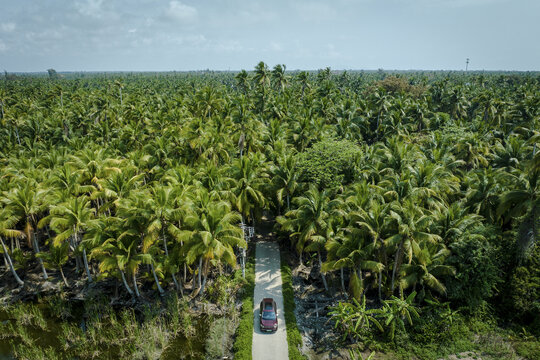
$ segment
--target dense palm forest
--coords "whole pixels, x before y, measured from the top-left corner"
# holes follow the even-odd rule
[[[350,318],[392,329],[390,337],[413,321],[417,309],[438,308],[469,314],[489,312],[502,322],[523,328],[531,336],[540,336],[540,248],[537,241],[540,223],[540,78],[537,73],[337,72],[326,69],[315,72],[288,72],[283,64],[270,68],[261,61],[253,71],[232,73],[67,74],[63,77],[8,76],[0,83],[0,241],[9,288],[24,287],[30,274],[39,274],[40,282],[55,277],[69,287],[76,283],[116,282],[124,296],[139,298],[142,286],[158,293],[189,291],[203,297],[208,282],[243,266],[246,244],[240,224],[257,227],[262,218],[275,219],[275,229],[283,248],[293,253],[299,264],[308,263],[318,268],[320,289],[339,288],[351,298],[334,309],[337,324],[351,342],[363,336]],[[384,321],[366,308],[365,297],[395,312],[394,320]]]

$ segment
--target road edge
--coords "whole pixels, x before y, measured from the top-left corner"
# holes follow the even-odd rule
[[[246,282],[242,296],[242,307],[239,324],[236,333],[233,347],[234,359],[237,360],[252,360],[253,326],[253,301],[255,286],[255,254],[250,254],[246,260]]]
[[[286,323],[287,340],[288,348],[289,360],[307,360],[307,357],[301,353],[300,349],[303,344],[302,337],[298,328],[294,311],[296,306],[294,299],[294,291],[292,285],[292,275],[290,267],[286,262],[286,256],[284,256],[282,251],[280,251],[280,263],[282,282],[282,290],[284,302],[284,315]]]

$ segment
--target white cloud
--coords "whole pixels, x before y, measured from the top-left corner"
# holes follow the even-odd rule
[[[276,42],[271,42],[270,45],[270,49],[273,51],[277,52],[281,52],[283,49],[282,45],[280,43]]]
[[[309,1],[310,2],[293,3],[294,8],[295,7],[299,17],[305,21],[311,22],[314,21],[318,22],[320,21],[324,21],[326,22],[336,17],[336,11],[335,6],[326,3]]]
[[[236,40],[223,40],[225,41],[217,42],[214,46],[214,50],[219,53],[233,53],[241,51],[245,50],[244,49],[244,48],[240,42]]]
[[[129,33],[136,33],[137,31],[137,29],[135,28],[131,28],[133,29],[129,29],[128,32]]]
[[[7,22],[9,23],[3,23],[1,24],[1,28],[3,32],[8,32],[6,33],[13,32],[15,30],[16,26],[16,24],[12,22]]]
[[[195,21],[198,15],[198,12],[196,8],[188,5],[186,5],[179,1],[170,1],[168,9],[166,10],[166,14],[170,19],[182,22],[191,22]]]
[[[8,48],[6,44],[1,40],[0,41],[0,52],[3,52],[7,50]]]
[[[429,6],[441,6],[457,8],[487,5],[497,3],[507,2],[509,0],[421,0]]]
[[[102,10],[101,5],[102,7],[103,0],[86,0],[81,2],[77,2],[75,5],[80,14],[87,16],[98,18],[102,17]]]

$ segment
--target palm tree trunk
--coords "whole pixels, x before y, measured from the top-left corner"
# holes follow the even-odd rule
[[[182,298],[184,296],[183,291],[183,287],[181,286],[176,278],[176,276],[174,272],[170,275],[172,275],[173,281],[178,291],[179,290],[181,293]]]
[[[17,140],[17,141],[20,147],[21,143],[19,133],[18,128],[19,127],[15,126],[15,132]]]
[[[59,265],[59,268],[61,276],[66,287],[69,287],[69,285],[65,276],[61,265]]]
[[[73,236],[69,238],[70,245],[69,247],[72,252],[75,252],[76,246],[75,241]],[[76,272],[79,273],[80,269],[80,256],[75,256],[76,268]]]
[[[399,264],[401,261],[402,252],[404,241],[403,239],[400,243],[395,259],[394,264],[392,275],[391,286],[391,290],[392,294],[394,293],[394,289],[396,274],[398,270]]]
[[[133,284],[135,293],[137,297],[140,297],[140,294],[138,289],[136,276],[135,271],[134,271],[132,275]]]
[[[378,276],[378,293],[379,303],[382,303],[382,271],[379,271]]]
[[[320,270],[320,272],[323,283],[326,292],[327,290],[328,292],[328,287],[326,279],[324,273],[322,271],[322,261],[320,252],[318,250],[318,259]]]
[[[40,252],[39,248],[35,234],[35,232],[32,232],[33,243],[36,256]],[[38,257],[38,261],[41,267],[45,281],[46,280],[48,279],[48,275],[44,266],[43,261],[40,257]]]
[[[165,293],[164,292],[164,291],[160,284],[156,273],[154,268],[153,263],[150,263],[151,268],[152,272],[153,275],[159,292],[161,294]]]
[[[91,284],[92,282],[92,278],[88,264],[87,256],[86,253],[86,249],[83,248],[83,259],[86,273],[87,273],[88,280]]]
[[[167,241],[163,231],[163,228],[162,230],[162,234],[164,249],[166,257],[168,257],[169,253],[168,255]]]
[[[344,271],[342,266],[340,269],[341,286],[343,294],[344,293],[346,293],[344,278]]]
[[[362,291],[360,298],[362,298],[363,295],[365,291],[364,287],[363,276],[362,270],[359,268],[357,271],[358,277]]]
[[[16,272],[8,252],[6,247],[1,237],[0,236],[0,241],[3,249],[4,259],[9,266],[10,269],[17,282],[20,286],[24,286],[24,283],[20,278]]]
[[[120,269],[119,270],[121,274],[122,280],[125,287],[130,295],[133,296],[133,292],[129,286],[126,280],[124,272]]]
[[[207,271],[204,271],[203,278],[203,279],[200,289],[201,287],[200,294],[202,295],[204,293],[206,281],[207,281]],[[203,269],[206,270],[208,266],[208,262],[206,259],[203,265]]]
[[[245,258],[246,254],[245,253],[245,249],[242,249],[241,258],[242,276],[244,279],[245,277]],[[242,234],[244,240],[245,238],[245,225],[243,215],[241,215],[241,220]]]
[[[4,262],[6,270],[6,272],[9,268],[9,264],[7,259],[5,255],[3,258],[4,258]]]
[[[198,284],[200,289],[202,285],[201,277],[202,269],[202,260],[203,262],[202,255],[199,259],[198,274]]]

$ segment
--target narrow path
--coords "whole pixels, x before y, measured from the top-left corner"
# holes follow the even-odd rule
[[[284,313],[284,304],[282,290],[282,282],[280,268],[280,253],[278,244],[274,242],[264,241],[258,241],[256,247],[255,284],[253,317],[254,325],[254,329],[252,349],[252,360],[284,360],[288,359],[288,351]],[[259,326],[259,305],[261,300],[267,297],[271,297],[276,301],[278,312],[278,330],[274,333],[261,333]]]

